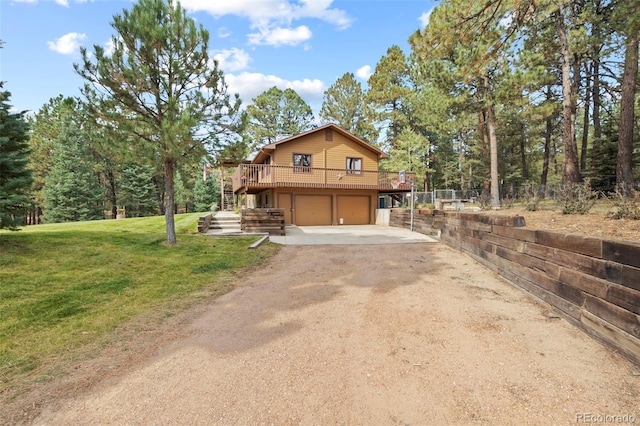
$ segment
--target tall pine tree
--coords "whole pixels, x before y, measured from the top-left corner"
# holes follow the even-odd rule
[[[16,229],[18,225],[22,224],[30,202],[28,193],[32,180],[31,172],[28,168],[28,133],[29,127],[24,118],[24,112],[18,113],[12,113],[9,103],[10,95],[9,91],[2,91],[4,83],[0,82],[0,228]]]
[[[369,106],[365,101],[365,93],[362,88],[360,83],[356,81],[353,73],[346,73],[341,77],[330,87],[325,91],[322,106],[320,112],[320,119],[325,123],[333,123],[368,142],[373,143],[377,140],[377,131],[373,125],[368,121],[372,114],[369,110]]]
[[[53,146],[52,165],[44,187],[44,218],[47,223],[103,219],[104,215],[103,210],[103,192],[86,154],[87,145],[83,139],[82,132],[73,120],[67,118],[61,127],[59,136]]]
[[[198,158],[205,154],[207,145],[217,143],[219,134],[228,130],[229,117],[235,116],[240,104],[238,96],[232,101],[218,63],[209,57],[209,32],[190,18],[177,0],[138,0],[131,8],[113,17],[112,25],[117,34],[112,37],[114,52],[110,55],[101,46],[95,45],[93,54],[82,48],[83,63],[76,66],[76,70],[86,81],[84,90],[91,112],[120,130],[136,137],[139,142],[136,146],[123,146],[122,149],[134,150],[157,164],[163,170],[166,241],[170,245],[177,243],[174,218],[175,204],[175,177],[180,163]]]

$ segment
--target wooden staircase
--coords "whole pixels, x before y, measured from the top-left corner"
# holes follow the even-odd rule
[[[212,234],[238,234],[242,233],[240,223],[240,216],[234,213],[225,211],[221,211],[213,215],[209,214],[200,218],[198,226],[198,232]]]

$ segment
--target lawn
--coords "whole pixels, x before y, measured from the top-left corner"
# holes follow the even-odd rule
[[[71,359],[89,345],[104,342],[119,327],[135,319],[147,316],[162,318],[158,313],[166,313],[185,308],[207,297],[223,294],[232,288],[232,276],[243,268],[257,266],[277,251],[277,245],[266,244],[255,250],[246,249],[257,237],[218,238],[196,234],[198,214],[176,215],[178,246],[166,246],[163,217],[139,218],[31,226],[17,232],[0,231],[0,394],[17,385],[28,375],[32,381],[47,374],[47,368],[54,366],[62,359]]]

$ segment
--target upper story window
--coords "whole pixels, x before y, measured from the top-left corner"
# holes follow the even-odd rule
[[[328,141],[333,141],[333,130],[329,128],[328,128],[326,129],[325,130],[325,140]]]
[[[348,157],[346,159],[346,166],[347,174],[361,174],[362,168],[362,158],[358,158]]]
[[[312,157],[311,154],[302,154],[294,153],[293,158],[294,172],[311,172],[311,161]]]

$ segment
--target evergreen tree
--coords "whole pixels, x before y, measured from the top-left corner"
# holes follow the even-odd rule
[[[388,49],[386,54],[379,60],[373,73],[368,80],[369,88],[366,99],[373,111],[373,120],[378,124],[387,127],[385,142],[393,148],[399,135],[408,123],[407,98],[411,92],[409,77],[409,69],[406,56],[399,46],[393,45]]]
[[[24,218],[30,204],[29,191],[32,181],[31,172],[28,168],[28,136],[29,126],[24,117],[24,112],[18,113],[11,113],[9,103],[10,95],[9,91],[2,91],[4,83],[0,82],[0,229],[5,228],[14,230],[19,225],[24,223]]]
[[[49,223],[100,219],[104,218],[103,207],[103,192],[86,154],[87,146],[82,137],[81,131],[72,120],[68,119],[61,126],[59,136],[53,146],[52,165],[44,187],[44,220]]]
[[[117,203],[120,207],[124,205],[127,217],[137,217],[153,215],[158,213],[156,198],[156,188],[153,182],[154,170],[152,166],[140,164],[126,164],[123,169],[119,181],[119,194]]]
[[[252,104],[247,107],[247,124],[246,133],[249,137],[251,150],[266,144],[275,142],[279,137],[295,135],[311,129],[314,117],[310,106],[292,89],[288,88],[283,91],[274,86],[254,98]]]
[[[175,209],[175,175],[180,162],[201,158],[208,143],[218,141],[218,135],[228,128],[230,118],[238,112],[240,103],[238,97],[231,102],[222,73],[216,61],[211,61],[209,55],[209,33],[186,15],[186,11],[175,0],[138,0],[131,9],[114,16],[112,25],[118,34],[112,38],[114,52],[109,56],[101,46],[95,45],[93,55],[82,48],[83,63],[74,68],[86,81],[84,90],[91,112],[119,130],[134,136],[139,145],[121,147],[125,149],[137,149],[138,153],[161,166],[163,171],[166,238],[168,244],[176,244],[174,213]]]
[[[365,94],[360,83],[356,81],[353,73],[346,73],[324,92],[324,97],[320,113],[320,118],[323,123],[333,123],[368,142],[373,143],[377,140],[377,131],[373,125],[368,121],[372,114],[367,103],[365,101]]]
[[[211,210],[212,206],[220,206],[220,173],[216,171],[207,175],[206,180],[200,178],[196,179],[193,191],[194,201],[196,211],[201,212],[207,212]]]
[[[640,35],[640,6],[636,0],[620,0],[618,9],[621,13],[621,18],[626,19],[626,24],[621,32],[625,34],[625,52],[624,67],[621,85],[621,96],[616,175],[616,185],[619,192],[626,197],[631,197],[635,186],[633,169],[634,135],[636,95],[638,83],[638,71]]]
[[[30,146],[30,166],[34,178],[32,187],[33,207],[30,223],[35,224],[39,223],[44,209],[44,193],[43,189],[53,163],[52,158],[53,148],[60,135],[62,124],[68,120],[75,120],[77,127],[81,127],[76,113],[79,102],[74,98],[59,95],[51,99],[39,109],[35,116],[29,118],[31,133],[29,142]]]

